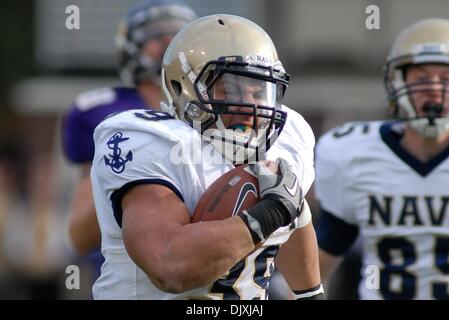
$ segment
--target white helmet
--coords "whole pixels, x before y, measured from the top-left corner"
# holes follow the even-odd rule
[[[192,22],[175,36],[166,51],[162,67],[162,109],[186,121],[195,128],[226,158],[235,163],[239,163],[260,160],[279,134],[286,120],[286,113],[278,109],[288,83],[289,77],[278,58],[275,46],[265,31],[256,24],[241,17],[223,14],[203,17]],[[225,127],[222,116],[233,114],[252,116],[252,130],[243,131]],[[244,98],[248,86],[257,86],[258,94],[257,103]],[[216,93],[220,85],[226,87],[224,95],[220,96]]]
[[[433,18],[422,20],[408,27],[399,34],[392,47],[384,69],[384,80],[387,91],[390,104],[394,109],[397,117],[406,120],[412,128],[427,138],[435,138],[445,132],[449,131],[449,116],[442,114],[444,107],[446,93],[449,83],[442,81],[441,86],[443,100],[442,105],[430,105],[426,116],[419,116],[411,94],[421,91],[429,91],[429,88],[423,89],[423,82],[408,84],[405,81],[405,70],[407,67],[419,64],[440,64],[449,65],[449,20]]]

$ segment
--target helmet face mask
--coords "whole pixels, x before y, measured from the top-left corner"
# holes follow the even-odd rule
[[[166,100],[160,105],[190,124],[226,158],[234,163],[240,163],[263,159],[265,152],[281,132],[286,120],[286,113],[279,109],[289,78],[278,59],[274,46],[266,33],[258,26],[252,22],[243,18],[227,15],[204,17],[191,24],[175,37],[166,53],[163,65],[163,89]],[[232,38],[234,31],[237,38]],[[251,37],[253,42],[246,41]]]
[[[449,131],[449,117],[448,113],[449,105],[449,77],[444,74],[445,70],[449,71],[449,21],[442,19],[427,19],[418,22],[403,31],[398,37],[394,43],[384,69],[384,81],[390,103],[397,118],[404,121],[413,129],[428,139],[435,139]]]
[[[242,57],[237,57],[238,61],[234,61],[226,62],[227,57],[224,57],[217,61],[209,61],[203,68],[194,83],[194,88],[201,104],[212,106],[206,112],[221,115],[238,115],[252,117],[252,123],[250,127],[256,131],[260,128],[275,126],[277,129],[282,123],[282,113],[276,109],[283,97],[288,81],[288,75],[277,76],[274,72],[280,72],[280,70],[273,70],[273,68],[264,66],[252,66],[248,63],[244,62]],[[236,57],[228,57],[232,60]]]

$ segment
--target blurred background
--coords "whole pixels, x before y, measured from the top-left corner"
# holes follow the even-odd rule
[[[2,1],[0,5],[0,138],[0,299],[89,299],[91,295],[91,283],[94,272],[87,260],[76,256],[67,241],[66,214],[74,185],[76,170],[64,157],[61,151],[60,132],[60,118],[80,92],[104,86],[121,85],[116,73],[116,54],[114,38],[118,23],[134,0],[23,0],[19,1]],[[286,104],[303,114],[312,126],[317,139],[324,131],[348,121],[382,119],[389,117],[382,77],[382,66],[391,43],[401,29],[421,18],[436,17],[449,18],[449,4],[448,0],[393,0],[389,1],[341,0],[185,0],[201,16],[216,13],[237,14],[255,21],[271,35],[286,69],[292,75],[291,84],[286,96]],[[334,298],[356,299],[355,287],[359,271],[356,247],[328,285],[328,295]],[[80,8],[80,30],[66,29],[66,7],[75,4]],[[80,288],[72,290],[66,288],[66,267],[73,264],[80,268]],[[364,24],[369,15],[365,11],[368,5],[376,5],[380,10],[380,29],[368,30]]]

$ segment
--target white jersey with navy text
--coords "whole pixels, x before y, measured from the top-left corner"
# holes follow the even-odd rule
[[[359,285],[360,299],[449,299],[449,291],[449,148],[426,163],[422,163],[405,150],[400,143],[404,128],[404,123],[388,121],[378,122],[349,123],[329,132],[319,140],[316,150],[316,195],[321,205],[323,218],[317,228],[317,232],[320,248],[334,255],[342,255],[350,246],[359,231],[363,245],[363,267],[361,271],[362,280]]]

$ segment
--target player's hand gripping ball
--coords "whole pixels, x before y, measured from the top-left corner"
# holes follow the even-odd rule
[[[256,204],[260,201],[258,181],[257,175],[252,171],[252,165],[241,165],[229,171],[215,181],[204,193],[200,199],[196,207],[192,217],[192,222],[218,220],[229,218]],[[274,174],[278,172],[277,163],[273,161],[265,161],[268,167]]]

